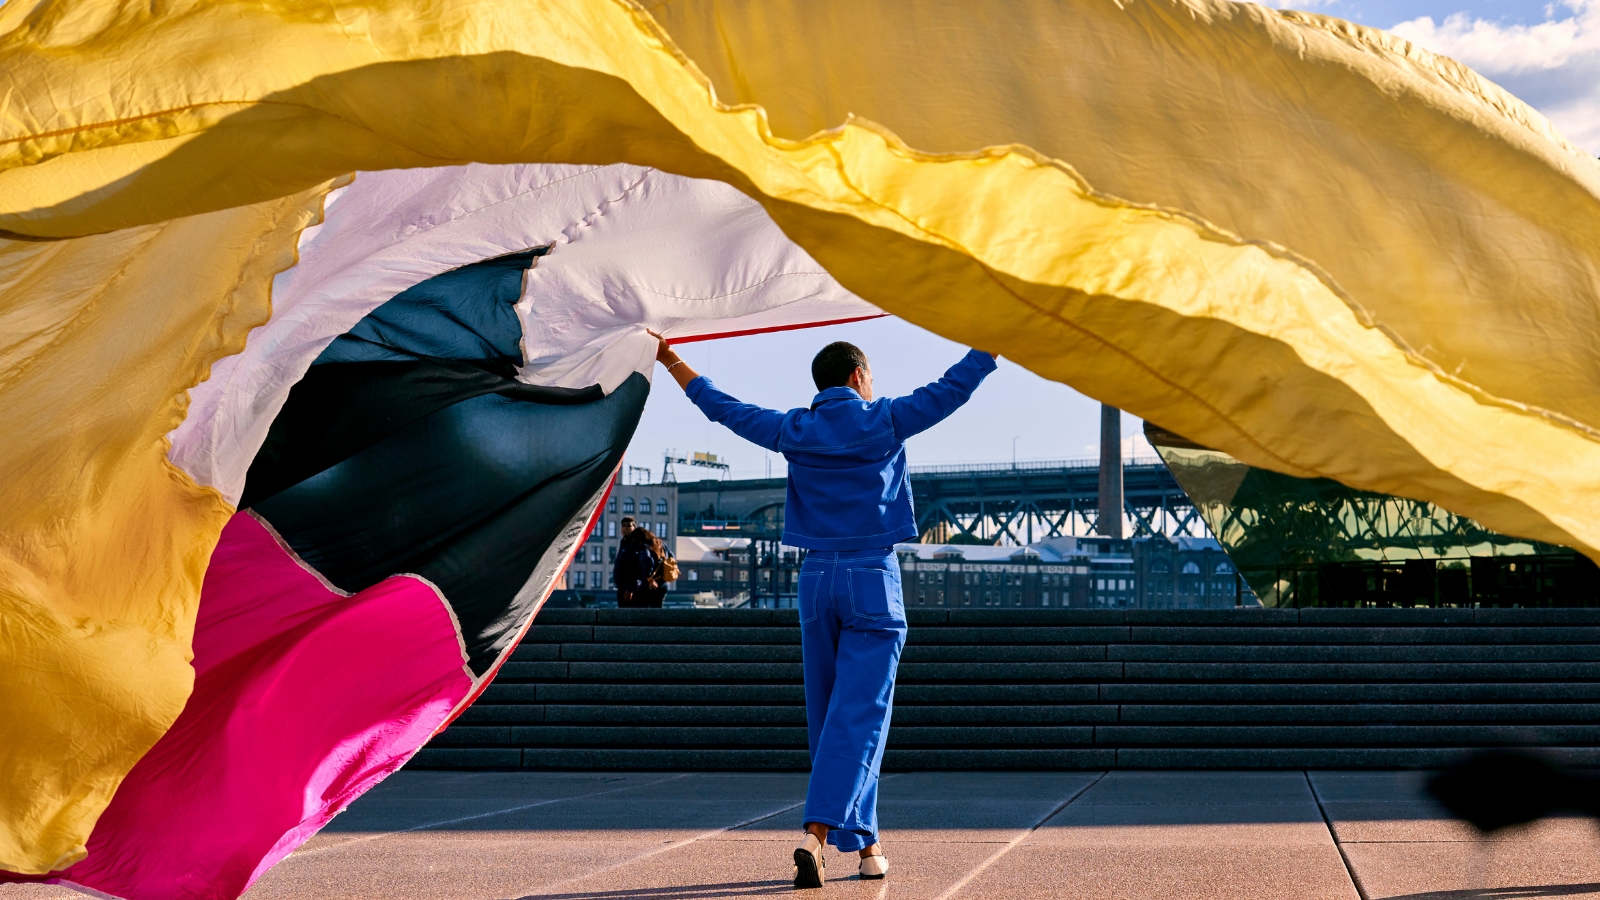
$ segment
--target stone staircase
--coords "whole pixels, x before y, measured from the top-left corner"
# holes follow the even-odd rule
[[[885,769],[954,769],[1430,767],[1448,763],[1466,747],[1540,747],[1567,765],[1600,765],[1600,609],[1318,609],[1223,611],[913,609],[899,679]],[[543,612],[485,695],[415,757],[409,768],[724,770],[808,768],[798,623],[795,610],[684,610],[552,609]]]

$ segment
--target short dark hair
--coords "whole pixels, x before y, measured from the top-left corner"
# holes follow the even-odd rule
[[[628,525],[635,524],[636,520],[631,516],[624,516],[620,521],[622,525]]]
[[[812,364],[812,376],[818,391],[846,385],[856,368],[870,369],[867,355],[855,345],[844,341],[838,341],[826,345],[814,358]]]

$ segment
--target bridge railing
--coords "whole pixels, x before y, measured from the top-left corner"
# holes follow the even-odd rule
[[[1083,469],[1096,470],[1099,466],[1098,458],[1062,460],[1028,460],[1007,463],[952,464],[911,466],[907,471],[912,475],[956,475],[976,472],[997,474],[1015,471],[1045,471],[1065,469]],[[1123,458],[1123,467],[1163,465],[1159,457],[1151,456]]]

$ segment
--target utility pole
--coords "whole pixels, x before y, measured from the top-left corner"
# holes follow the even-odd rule
[[[1099,470],[1097,531],[1102,535],[1118,539],[1123,539],[1123,473],[1121,453],[1120,419],[1121,411],[1116,407],[1102,403]]]

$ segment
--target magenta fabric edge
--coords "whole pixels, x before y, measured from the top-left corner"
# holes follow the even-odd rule
[[[224,584],[243,555],[247,566],[269,568],[285,590],[314,597],[319,606],[357,603],[372,592],[389,593],[398,589],[417,597],[425,590],[434,611],[447,622],[457,653],[448,681],[405,732],[405,737],[389,744],[400,751],[365,770],[359,778],[315,804],[312,813],[288,830],[267,851],[237,890],[182,896],[233,897],[242,893],[345,809],[353,801],[401,767],[484,692],[549,597],[547,590],[522,624],[517,639],[489,672],[474,680],[460,652],[460,631],[445,600],[428,580],[414,575],[397,575],[355,596],[336,590],[288,548],[269,523],[247,510],[236,514],[225,527],[208,571],[196,637],[197,693],[200,679],[213,668],[204,660],[206,639],[221,637],[210,613],[217,613],[230,592]],[[108,884],[94,885],[75,880],[76,870],[87,868],[85,881],[97,881],[92,867],[83,864],[46,876],[18,877],[17,881],[60,885],[87,895],[114,900],[147,896],[136,888],[125,895],[107,892],[124,888]],[[621,470],[620,461],[590,512],[583,535],[561,563],[558,574],[569,568],[575,553],[594,528]],[[329,750],[307,788],[332,784],[347,767],[328,763],[346,757],[339,746]]]
[[[408,748],[376,768],[370,770],[356,783],[351,785],[323,804],[314,815],[286,833],[268,852],[246,881],[244,890],[248,891],[260,877],[313,836],[351,803],[400,768],[416,754],[451,717],[451,713],[473,689],[472,681],[464,672],[459,694],[441,705],[431,707],[439,712],[418,729],[410,729],[407,740],[395,742]],[[420,739],[411,739],[420,732]]]
[[[265,524],[242,512],[228,522],[207,572],[195,642],[196,691],[176,724],[130,773],[90,837],[90,857],[44,881],[102,897],[215,899],[236,897],[368,789],[406,762],[474,689],[452,617],[434,587],[423,579],[399,575],[351,596],[332,592],[285,551]]]

